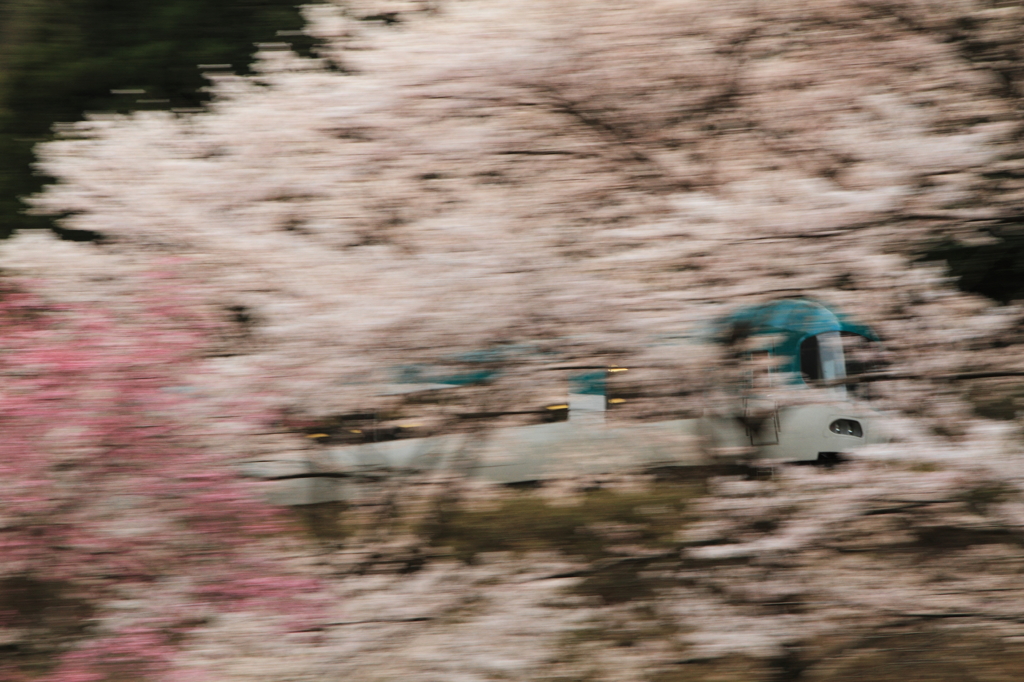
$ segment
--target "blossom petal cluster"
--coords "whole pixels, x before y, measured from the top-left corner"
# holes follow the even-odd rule
[[[171,277],[157,273],[138,281],[130,311],[49,303],[6,279],[0,303],[0,414],[4,435],[0,448],[0,474],[5,482],[0,508],[0,633],[22,651],[52,661],[49,679],[60,681],[112,679],[126,671],[144,671],[148,680],[172,673],[175,644],[190,632],[229,612],[261,613],[284,629],[307,627],[318,611],[314,598],[320,589],[315,577],[288,566],[285,538],[295,533],[292,521],[267,504],[236,472],[230,439],[265,428],[269,414],[259,401],[225,400],[180,389],[204,352],[213,325],[189,306],[188,293]],[[1,679],[19,679],[17,659],[0,664]]]

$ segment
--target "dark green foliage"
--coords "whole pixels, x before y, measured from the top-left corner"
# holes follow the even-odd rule
[[[593,562],[575,591],[600,598],[607,603],[615,603],[652,596],[654,582],[642,574],[658,556],[625,557],[612,549],[618,546],[641,546],[669,551],[677,545],[673,535],[689,520],[687,509],[689,502],[703,494],[704,488],[702,483],[660,483],[650,492],[626,493],[598,490],[588,493],[578,505],[556,507],[533,493],[524,493],[508,500],[494,510],[472,511],[456,508],[443,509],[422,531],[432,545],[451,548],[460,559],[471,563],[479,553],[494,552],[556,551]]]
[[[65,643],[79,639],[83,636],[95,613],[93,605],[73,595],[69,585],[23,574],[0,579],[0,620],[9,628],[17,628],[34,634],[30,637],[16,638],[0,645],[0,679],[7,680],[40,679],[52,670],[57,661],[53,655],[54,641]]]
[[[198,64],[229,64],[235,72],[246,73],[256,42],[288,41],[301,52],[309,52],[313,43],[303,36],[276,37],[279,31],[297,31],[303,22],[292,0],[159,0],[153,3],[130,0],[0,0],[0,238],[18,229],[48,226],[50,221],[23,215],[19,197],[35,193],[48,179],[31,174],[32,146],[49,138],[52,123],[80,120],[85,112],[200,106],[206,96],[199,90],[205,85]],[[118,90],[143,90],[144,94],[113,94]]]
[[[683,525],[686,503],[701,493],[697,484],[662,484],[649,493],[617,493],[602,489],[587,493],[580,504],[569,506],[553,506],[535,494],[525,493],[508,500],[494,510],[472,511],[457,509],[446,510],[425,530],[432,544],[451,547],[460,559],[471,562],[479,552],[553,550],[590,559],[606,557],[606,547],[614,542],[615,530],[604,531],[604,526],[621,526],[622,544],[639,544],[655,547],[671,547],[673,533]]]
[[[21,627],[37,627],[43,624],[61,630],[74,630],[80,627],[82,620],[92,614],[92,609],[88,604],[65,593],[67,586],[56,582],[40,580],[28,575],[20,575],[0,580],[0,612],[8,622]]]
[[[972,382],[966,396],[972,405],[976,414],[989,419],[1008,420],[1013,420],[1024,406],[1024,383],[1016,379],[996,379],[976,381]]]
[[[933,626],[916,624],[901,631],[879,631],[841,648],[832,643],[830,654],[817,661],[808,669],[800,670],[799,679],[808,682],[858,682],[865,680],[881,682],[1000,682],[1019,679],[1024,661],[1024,647],[999,633],[979,628],[962,627],[945,631]],[[774,679],[798,679],[794,677]]]
[[[922,260],[943,260],[947,262],[950,274],[956,277],[961,290],[980,294],[1004,304],[1024,298],[1024,234],[1011,234],[1000,239],[996,244],[977,246],[968,246],[947,242],[938,245],[927,252]]]
[[[353,528],[348,524],[344,513],[348,508],[348,504],[338,501],[317,503],[295,507],[293,510],[305,530],[311,537],[323,542],[335,542],[345,539],[353,532]]]
[[[979,485],[964,492],[961,497],[972,512],[984,515],[990,505],[996,504],[1009,500],[1013,495],[1014,489],[1010,486],[998,481],[987,483]]]

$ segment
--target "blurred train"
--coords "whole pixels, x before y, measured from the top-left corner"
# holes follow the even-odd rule
[[[605,421],[607,376],[624,368],[582,368],[569,376],[568,415],[564,421],[418,438],[408,438],[324,448],[314,461],[279,460],[247,463],[244,472],[268,481],[270,498],[277,503],[292,505],[361,498],[370,484],[398,476],[433,472],[462,474],[503,484],[525,484],[554,477],[755,460],[831,463],[862,446],[886,441],[877,416],[852,395],[850,375],[863,372],[880,339],[870,328],[855,322],[814,300],[789,299],[748,307],[715,322],[694,342],[719,343],[737,365],[766,368],[768,382],[753,380],[695,418],[613,425]],[[466,371],[444,376],[417,368],[405,368],[400,381],[384,389],[392,393],[450,389],[489,381],[494,370],[485,368],[488,351],[465,358]],[[790,400],[804,388],[811,389],[804,400]]]
[[[719,415],[706,413],[698,422],[706,447],[754,448],[757,458],[772,460],[834,462],[842,455],[864,445],[885,442],[876,414],[849,395],[856,385],[850,377],[875,369],[880,341],[872,329],[811,300],[783,300],[744,309],[719,322],[716,338],[721,342],[734,341],[738,338],[765,338],[767,343],[757,344],[747,354],[760,352],[769,358],[770,371],[791,387],[817,387],[818,391],[810,404],[784,406],[777,404],[770,388],[742,396],[739,404]]]

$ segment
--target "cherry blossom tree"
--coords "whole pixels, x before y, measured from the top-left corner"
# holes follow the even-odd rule
[[[813,295],[879,325],[898,361],[917,374],[964,369],[965,355],[936,343],[925,356],[913,350],[930,338],[965,343],[1012,329],[1016,314],[955,291],[938,265],[914,264],[915,255],[938,237],[977,240],[1012,211],[1011,194],[985,183],[985,171],[1018,155],[1016,105],[995,89],[996,75],[969,62],[947,34],[946,14],[974,12],[971,2],[954,11],[926,3],[832,1],[825,3],[680,2],[518,3],[473,0],[455,3],[332,2],[307,8],[307,32],[322,42],[320,59],[302,59],[282,45],[264,45],[251,78],[211,72],[214,101],[204,113],[98,117],[63,128],[64,139],[40,148],[40,168],[59,180],[34,201],[37,211],[65,215],[64,226],[102,234],[103,243],[71,247],[22,238],[5,247],[4,267],[47,279],[52,296],[117,297],[116,285],[96,278],[174,254],[178,274],[200,283],[205,303],[244,322],[209,370],[225,379],[274,387],[300,413],[327,415],[366,407],[378,400],[368,387],[388,380],[387,369],[403,362],[437,361],[458,351],[517,341],[553,345],[573,358],[635,366],[655,395],[698,384],[709,357],[653,340],[681,335],[732,306],[782,296]],[[524,358],[517,374],[522,392],[541,378]]]
[[[288,614],[314,586],[284,563],[270,513],[250,499],[230,465],[257,448],[302,449],[301,439],[264,435],[268,421],[284,407],[308,421],[385,403],[376,393],[397,364],[446,361],[461,351],[521,344],[543,351],[517,358],[518,370],[486,392],[532,401],[550,350],[583,364],[621,364],[662,405],[722,380],[714,354],[679,341],[729,308],[781,297],[812,295],[877,327],[900,380],[879,388],[881,407],[900,411],[898,444],[879,456],[945,457],[942,467],[992,452],[1017,487],[1019,470],[1013,422],[998,430],[975,417],[961,384],[927,378],[971,371],[1021,371],[1021,309],[961,293],[939,265],[916,260],[934,242],[986,243],[1017,224],[1022,193],[1020,7],[903,0],[654,1],[476,0],[425,2],[339,0],[307,8],[307,32],[321,43],[319,59],[300,58],[284,45],[264,45],[251,77],[211,72],[212,103],[201,113],[142,112],[61,125],[61,139],[39,148],[39,169],[57,181],[33,201],[36,210],[101,238],[81,245],[25,233],[0,246],[0,267],[23,282],[4,298],[4,470],[12,492],[3,502],[4,580],[23,591],[48,589],[53,603],[93,629],[63,634],[58,680],[112,679],[128,666],[168,675],[187,672],[175,653],[182,636],[236,629],[249,645],[265,631],[235,627],[231,609]],[[869,502],[900,504],[904,487],[929,506],[927,484],[953,501],[963,478],[939,472],[921,489],[905,485],[922,472],[864,465],[813,489],[814,472],[782,480],[806,511],[770,541],[694,551],[705,558],[720,552],[804,551],[838,528],[857,526]],[[709,618],[684,624],[726,653],[732,628]],[[36,617],[14,603],[3,606],[7,632],[28,632]],[[369,614],[407,588],[397,581],[389,590],[363,592]],[[773,481],[749,514],[786,499]],[[737,511],[722,533],[742,533],[748,518]],[[712,514],[733,513],[727,483]],[[1019,528],[1019,502],[1008,502],[1006,528]],[[851,504],[835,511],[831,498],[846,486]],[[743,567],[734,583],[740,593],[756,580]],[[685,615],[695,596],[665,597]],[[819,582],[844,591],[828,565]],[[239,679],[270,679],[250,667]],[[770,648],[789,646],[789,629]]]
[[[1,679],[30,679],[40,666],[60,682],[117,679],[163,679],[175,672],[174,651],[189,633],[227,612],[242,611],[277,620],[282,629],[308,627],[317,610],[311,598],[319,588],[314,577],[288,567],[282,558],[295,523],[261,501],[230,466],[237,451],[229,442],[266,427],[271,415],[258,400],[221,401],[200,393],[188,383],[216,325],[192,308],[188,290],[164,272],[135,280],[135,298],[119,310],[96,305],[52,304],[26,290],[33,283],[6,279],[0,301],[0,412],[4,435],[0,450],[0,473],[4,480],[0,541],[0,633],[20,654],[0,662]]]

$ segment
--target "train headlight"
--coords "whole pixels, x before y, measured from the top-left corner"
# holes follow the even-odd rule
[[[837,419],[831,423],[829,428],[831,432],[841,435],[845,435],[863,438],[863,430],[860,422],[850,419]]]

